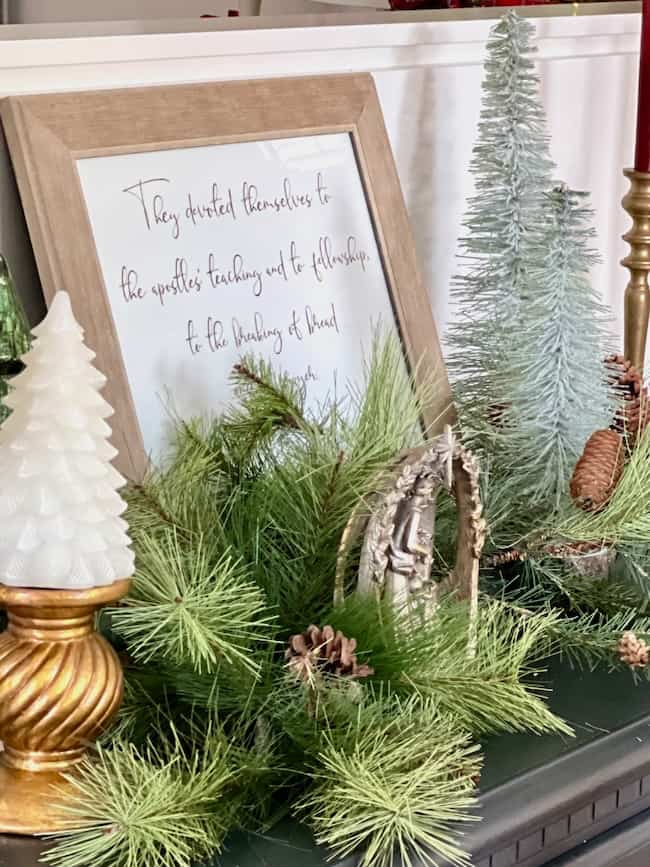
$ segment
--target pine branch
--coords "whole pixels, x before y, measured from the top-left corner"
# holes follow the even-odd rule
[[[278,372],[267,361],[247,355],[233,368],[232,377],[236,396],[240,406],[230,412],[226,419],[226,431],[233,443],[238,442],[238,453],[241,459],[250,459],[267,446],[281,432],[302,436],[318,435],[320,424],[309,419],[305,411],[305,388],[287,374]]]
[[[563,583],[563,591],[568,599],[573,612],[597,612],[608,617],[623,612],[628,612],[642,608],[645,603],[633,586],[623,584],[610,577],[600,578],[570,574],[565,577]]]
[[[453,865],[469,865],[469,859],[460,849],[455,824],[478,819],[468,811],[474,804],[473,792],[481,761],[476,747],[453,719],[440,714],[434,703],[410,701],[359,709],[356,719],[342,730],[331,730],[326,734],[314,768],[315,784],[298,805],[299,812],[314,829],[319,843],[326,845],[342,858],[361,851],[360,864],[364,867],[389,867],[397,856],[406,867],[416,863],[435,865],[441,857]]]
[[[214,538],[221,532],[220,511],[232,488],[239,481],[232,478],[233,470],[225,450],[227,446],[220,419],[209,424],[199,419],[187,422],[178,420],[169,459],[163,468],[152,468],[141,484],[131,484],[127,489],[125,497],[129,506],[127,515],[132,535],[137,543],[139,535],[145,537],[172,530],[188,544],[194,535],[208,534]]]
[[[214,670],[220,661],[242,666],[256,675],[259,666],[250,649],[255,641],[268,641],[273,621],[266,611],[264,596],[247,578],[239,563],[227,551],[216,557],[202,537],[194,539],[191,551],[181,547],[176,532],[169,532],[140,541],[138,564],[131,591],[124,604],[111,612],[114,631],[124,639],[133,658],[144,664],[163,659],[180,666],[187,665],[199,673]]]
[[[327,622],[357,640],[357,647],[375,671],[372,681],[376,688],[403,695],[415,695],[434,698],[440,710],[454,716],[464,728],[475,733],[529,730],[538,733],[553,731],[571,734],[569,727],[549,710],[534,687],[529,686],[529,676],[538,673],[532,662],[542,657],[549,644],[547,635],[560,615],[558,611],[548,611],[529,617],[524,624],[520,617],[510,613],[496,602],[485,599],[479,607],[476,621],[470,629],[470,616],[467,606],[450,599],[443,600],[432,619],[427,621],[417,616],[396,613],[383,602],[375,603],[359,597],[352,597],[328,615]],[[469,636],[475,634],[475,652],[469,650]]]
[[[282,637],[302,631],[311,622],[318,622],[331,605],[338,547],[344,529],[353,511],[375,490],[379,478],[401,450],[422,438],[419,421],[423,407],[408,374],[399,342],[394,337],[376,336],[364,391],[352,391],[348,403],[329,403],[323,412],[328,422],[307,436],[287,435],[275,447],[263,449],[262,468],[229,504],[225,532],[265,592],[270,605],[279,612]],[[248,420],[254,423],[261,408],[257,406]]]
[[[144,743],[150,737],[151,731],[161,724],[161,721],[169,716],[169,687],[162,674],[158,675],[150,670],[138,670],[125,663],[124,680],[124,697],[116,720],[104,734],[100,742],[107,747],[116,742]]]
[[[254,650],[259,669],[254,672],[242,665],[218,664],[214,671],[199,673],[194,669],[187,666],[181,667],[163,666],[161,673],[178,700],[189,707],[210,710],[224,718],[237,715],[251,719],[259,718],[273,693],[275,686],[274,680],[278,663],[277,656],[277,646],[269,641],[266,646]]]
[[[650,617],[643,617],[634,609],[621,610],[606,616],[597,611],[577,612],[572,614],[552,607],[544,598],[529,592],[516,596],[512,596],[493,601],[524,622],[540,616],[549,618],[547,626],[537,649],[536,656],[543,657],[555,654],[565,657],[574,665],[592,670],[602,665],[612,668],[623,667],[617,652],[617,645],[624,632],[633,631],[640,638],[650,638]],[[643,676],[650,676],[650,672],[643,671]]]
[[[545,645],[550,628],[559,617],[557,611],[532,616],[525,620],[509,615],[497,603],[480,606],[476,626],[476,652],[473,656],[468,650],[467,641],[469,626],[465,620],[464,633],[460,632],[460,613],[452,608],[442,609],[437,617],[438,632],[428,636],[431,643],[430,657],[422,658],[420,669],[404,675],[408,686],[420,695],[435,697],[439,707],[457,718],[467,729],[477,733],[528,730],[536,733],[555,732],[572,735],[572,728],[550,711],[540,696],[542,689],[531,682],[530,677],[539,674],[530,661],[541,656],[538,645]]]
[[[147,510],[154,519],[161,522],[169,527],[175,527],[175,522],[172,517],[165,509],[160,501],[154,494],[152,488],[142,483],[132,483],[127,490],[126,495],[130,502],[138,501],[139,510]]]
[[[282,424],[295,430],[303,429],[308,426],[301,408],[276,386],[272,382],[263,379],[244,363],[234,365],[233,371],[239,379],[252,383],[265,393],[270,399],[280,405],[284,403],[288,410],[280,414],[279,418]]]
[[[187,758],[172,730],[172,739],[164,749],[145,747],[142,751],[123,741],[117,741],[110,750],[99,747],[95,757],[86,760],[68,780],[69,788],[62,803],[62,811],[78,828],[60,835],[53,848],[42,857],[45,862],[60,867],[139,867],[146,864],[158,867],[190,867],[197,858],[206,857],[220,850],[226,829],[232,824],[236,803],[236,774],[223,736],[216,732]]]
[[[560,653],[574,664],[593,670],[599,665],[605,665],[612,669],[625,667],[620,661],[617,651],[617,645],[624,632],[633,631],[638,637],[647,640],[650,636],[650,617],[640,617],[635,610],[628,610],[611,615],[606,618],[601,617],[597,612],[587,613],[574,617],[562,617],[555,626],[555,636]],[[641,670],[642,677],[650,677],[650,671]]]
[[[358,460],[363,456],[379,465],[393,458],[402,450],[422,442],[422,420],[425,408],[434,402],[444,371],[435,369],[427,379],[422,378],[418,381],[417,369],[410,374],[405,362],[403,348],[398,339],[379,331],[374,334],[372,347],[365,367],[363,382],[349,385],[349,400],[345,407],[345,415],[338,419],[342,434],[342,445],[350,459]]]

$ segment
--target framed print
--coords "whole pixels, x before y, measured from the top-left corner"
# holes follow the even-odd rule
[[[420,277],[406,211],[373,80],[368,74],[215,83],[14,97],[3,101],[2,116],[46,298],[59,289],[68,290],[100,369],[109,377],[105,397],[116,408],[112,439],[120,454],[118,467],[132,479],[140,479],[150,456],[155,460],[165,440],[170,404],[180,417],[218,411],[229,400],[231,367],[243,353],[261,354],[304,384],[307,400],[317,404],[361,377],[371,338],[379,326],[398,331],[406,361],[420,377],[438,376],[436,398],[426,409],[426,423],[435,430],[451,418],[451,400],[428,297]]]

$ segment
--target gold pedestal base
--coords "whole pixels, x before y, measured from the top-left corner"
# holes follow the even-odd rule
[[[86,750],[114,717],[122,700],[123,682],[120,661],[112,648],[95,630],[94,621],[96,609],[125,595],[130,581],[124,580],[109,586],[82,591],[22,589],[0,585],[0,606],[7,610],[8,626],[0,635],[0,740],[5,745],[0,757],[0,832],[29,835],[56,832],[74,824],[58,806],[66,797],[55,789],[65,789],[68,784],[60,775],[73,769],[82,760]]]
[[[71,826],[70,816],[65,814],[58,805],[65,800],[65,791],[70,785],[60,774],[45,772],[28,772],[6,767],[0,764],[0,833],[35,836],[61,831]]]

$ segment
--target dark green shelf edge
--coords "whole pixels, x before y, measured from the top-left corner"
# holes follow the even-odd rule
[[[650,809],[617,826],[613,829],[578,847],[568,854],[550,863],[547,867],[647,867],[650,863]]]
[[[650,808],[650,715],[611,734],[597,739],[490,790],[481,796],[478,812],[483,821],[466,826],[464,840],[466,849],[472,854],[475,867],[540,867]],[[328,854],[314,846],[307,829],[285,822],[267,835],[244,835],[231,843],[228,851],[213,861],[214,867],[326,867]],[[331,862],[337,867],[354,867],[356,859]],[[635,864],[641,867],[649,862]]]
[[[629,673],[575,672],[560,664],[554,664],[545,678],[554,684],[549,704],[576,728],[576,737],[516,735],[501,736],[485,740],[486,765],[481,784],[482,791],[477,812],[483,819],[465,828],[464,847],[472,854],[474,867],[540,867],[637,816],[650,807],[650,684],[634,685]],[[328,862],[328,852],[315,846],[307,828],[286,820],[267,834],[238,834],[228,840],[225,852],[211,861],[210,867],[355,867],[356,858]],[[43,845],[36,841],[0,836],[0,867],[35,867]],[[632,866],[645,867],[647,860]]]

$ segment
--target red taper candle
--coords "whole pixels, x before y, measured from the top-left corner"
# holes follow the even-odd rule
[[[635,158],[634,168],[638,171],[646,173],[650,172],[650,0],[643,0],[642,7],[642,21],[637,115],[637,128]]]

